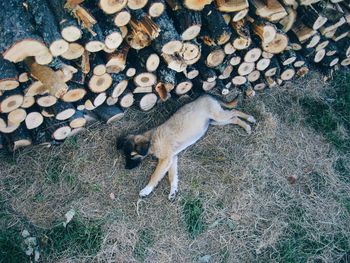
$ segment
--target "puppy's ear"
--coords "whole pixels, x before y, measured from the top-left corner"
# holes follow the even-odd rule
[[[126,141],[126,137],[122,136],[123,137],[119,137],[117,140],[117,150],[119,150],[123,149],[124,145]]]

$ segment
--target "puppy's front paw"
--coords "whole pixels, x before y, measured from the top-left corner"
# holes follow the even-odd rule
[[[247,125],[245,128],[245,131],[248,132],[246,133],[250,135],[251,133],[251,126]]]
[[[171,190],[168,196],[168,200],[172,202],[174,201],[178,192],[178,190],[176,189],[172,190]]]
[[[256,121],[254,117],[253,116],[249,116],[247,119],[247,121],[254,124],[255,122],[256,124]]]
[[[142,198],[147,196],[152,192],[154,188],[150,186],[147,186],[141,190],[139,194],[140,197]]]

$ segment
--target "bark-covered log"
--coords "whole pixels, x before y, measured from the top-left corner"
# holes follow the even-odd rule
[[[47,94],[45,95],[40,95],[36,96],[36,104],[37,104],[43,108],[51,107],[52,106],[57,102],[57,98],[56,97],[52,95],[47,95]]]
[[[317,34],[317,31],[313,30],[312,28],[308,27],[299,20],[297,20],[294,24],[291,30],[291,31],[298,39],[300,43],[303,43],[308,39],[314,35]]]
[[[115,98],[119,97],[125,90],[127,87],[129,82],[126,75],[120,73],[118,74],[111,74],[113,82],[112,83],[111,87],[107,90],[107,94],[112,97]]]
[[[249,75],[248,73],[247,80],[252,83],[257,81],[260,77],[261,76],[261,72],[259,70],[256,70],[252,71]]]
[[[265,78],[262,75],[258,80],[252,83],[253,88],[255,91],[259,91],[264,90],[267,86]]]
[[[207,5],[203,10],[202,15],[205,28],[206,32],[208,32],[208,36],[206,36],[216,44],[221,45],[225,43],[230,39],[232,32],[226,23],[222,15],[216,8],[214,4],[210,4],[212,5]]]
[[[278,0],[268,0],[268,3],[263,0],[250,0],[250,7],[252,11],[256,15],[262,18],[264,18],[272,22],[278,21],[287,16],[287,13],[284,7],[280,4]]]
[[[84,53],[84,48],[81,44],[77,43],[69,43],[69,46],[67,51],[61,55],[61,57],[67,60],[75,60],[81,57]]]
[[[287,32],[289,32],[293,26],[295,22],[297,19],[297,11],[292,7],[288,6],[286,7],[285,7],[287,14],[284,18],[279,21],[279,23],[282,27],[282,31]]]
[[[123,94],[121,94],[118,98],[118,105],[124,109],[131,107],[134,103],[134,94],[129,90],[125,90]]]
[[[107,96],[106,92],[96,93],[90,92],[89,91],[85,97],[84,108],[91,111],[100,106],[106,101],[107,97]]]
[[[178,73],[177,78],[176,76],[177,82],[177,84],[174,90],[174,93],[178,96],[179,96],[183,95],[187,93],[192,89],[193,85],[192,81],[188,79],[182,74]]]
[[[169,92],[174,88],[177,83],[176,76],[176,71],[166,67],[165,65],[161,65],[157,71],[157,77],[158,79],[157,86],[162,85],[163,85],[167,92]],[[163,98],[164,100],[164,96],[162,96]],[[160,89],[159,86],[158,89]]]
[[[184,72],[185,76],[189,79],[193,79],[197,77],[199,75],[199,71],[195,66],[191,65],[189,66],[188,66]]]
[[[46,109],[46,112],[51,115],[56,116],[54,117],[58,120],[66,120],[73,116],[75,112],[75,109],[73,105],[72,104],[60,101],[59,101],[52,106]]]
[[[332,56],[338,53],[338,50],[336,45],[335,42],[329,42],[329,43],[326,47],[326,56]]]
[[[293,64],[293,65],[295,68],[299,68],[305,65],[306,64],[306,60],[305,59],[300,53],[296,53],[296,59]]]
[[[197,37],[199,34],[202,26],[201,13],[196,11],[189,10],[181,7],[175,10],[174,9],[173,16],[176,23],[174,23],[176,29],[182,39],[182,40],[186,41],[191,40]]]
[[[232,43],[234,47],[238,50],[242,50],[248,48],[252,42],[250,34],[250,29],[246,19],[242,19],[236,22],[231,21],[230,25],[233,29],[233,41]]]
[[[275,38],[277,31],[276,26],[262,19],[257,18],[259,19],[254,19],[251,24],[252,29],[255,35],[257,35],[261,41],[265,44],[267,44],[271,42]]]
[[[247,78],[244,76],[239,75],[238,72],[236,72],[234,71],[231,76],[232,77],[231,81],[233,85],[238,86],[243,84],[247,82]]]
[[[114,106],[102,105],[101,106],[95,109],[94,112],[97,116],[108,124],[120,120],[124,115],[124,114],[123,110],[118,107]]]
[[[332,40],[336,42],[349,36],[349,22],[346,24],[344,24],[336,29],[334,35],[332,36]]]
[[[43,0],[28,0],[27,2],[29,6],[28,9],[33,17],[35,22],[35,26],[37,30],[41,35],[46,44],[49,46],[50,51],[53,56],[57,56],[61,55],[67,51],[69,47],[69,45],[67,41],[63,39],[59,31],[58,27],[58,23],[52,11],[51,11],[47,2]]]
[[[162,57],[166,64],[167,64],[168,68],[175,70],[177,72],[181,72],[185,70],[187,66],[187,65],[182,57],[178,55],[172,55],[162,54]]]
[[[153,19],[157,24],[162,32],[152,43],[153,48],[160,54],[164,53],[170,55],[172,55],[181,50],[183,43],[182,45],[181,39],[174,26],[172,19],[168,16],[166,12],[162,12],[164,13],[159,17]]]
[[[269,58],[262,58],[258,60],[256,64],[256,69],[260,71],[264,71],[270,64],[271,59]]]
[[[160,63],[160,58],[157,54],[152,48],[148,47],[143,49],[142,49],[137,52],[137,56],[140,62],[141,66],[147,70],[149,72],[155,72],[157,69]]]
[[[306,64],[301,67],[297,68],[296,73],[297,76],[299,77],[303,77],[309,72],[309,68]]]
[[[32,142],[30,134],[26,128],[24,124],[22,124],[12,133],[8,135],[7,140],[7,144],[8,142],[7,148],[12,152],[24,147],[28,146],[32,144]]]
[[[21,106],[21,108],[27,109],[28,108],[29,108],[35,104],[35,100],[34,96],[24,96],[23,102]]]
[[[18,78],[18,73],[14,64],[0,56],[0,91],[16,89],[19,85]]]
[[[280,72],[280,67],[278,61],[276,57],[273,57],[270,62],[269,66],[266,69],[264,73],[265,76],[270,77],[277,75],[278,76]]]
[[[343,57],[350,57],[350,38],[346,38],[341,40],[337,42],[336,41],[336,46],[337,44],[339,54]]]
[[[124,43],[114,52],[106,55],[107,59],[106,68],[108,73],[118,73],[124,70],[126,66],[126,62],[128,54],[130,47],[127,43]]]
[[[254,45],[253,47],[252,45],[250,49],[246,51],[243,57],[243,60],[246,62],[256,62],[261,56],[262,52],[261,48],[258,47]]]
[[[69,125],[72,129],[81,128],[79,127],[84,127],[86,123],[86,118],[85,120],[84,113],[81,111],[77,110],[74,114],[74,115],[69,118]]]
[[[51,139],[59,141],[61,141],[67,138],[71,131],[71,129],[69,126],[68,122],[64,121],[66,122],[59,121],[53,118],[45,118],[44,122],[45,124],[45,126],[51,138]]]
[[[321,65],[324,67],[329,68],[334,67],[337,63],[338,65],[339,60],[339,57],[338,57],[334,55],[332,56],[325,56],[323,60],[321,61]]]
[[[244,76],[248,75],[249,74],[253,71],[255,67],[255,63],[251,62],[242,62],[238,67],[238,69],[237,70],[239,75]]]
[[[280,62],[283,66],[285,66],[293,63],[297,58],[296,54],[293,49],[290,48],[281,53],[277,56]]]
[[[9,123],[18,124],[22,123],[25,119],[27,115],[27,111],[21,108],[18,108],[8,113],[7,118],[7,120]]]
[[[289,64],[289,65],[284,66],[282,70],[281,71],[280,78],[284,81],[285,81],[289,80],[293,78],[295,74],[295,70],[293,66]]]
[[[233,23],[234,22],[237,22],[245,18],[247,15],[249,11],[249,8],[247,8],[236,12],[232,12],[231,14]]]
[[[31,56],[35,57],[44,54],[49,53],[48,49],[45,45],[43,39],[36,34],[34,29],[30,22],[30,19],[24,8],[22,0],[9,0],[7,1],[1,1],[0,7],[3,11],[0,20],[0,51],[4,58],[12,62],[16,62],[23,61],[26,57]]]
[[[298,13],[299,17],[303,22],[305,25],[313,29],[313,30],[317,30],[323,26],[327,21],[328,20],[327,17],[322,16],[316,9],[311,6],[300,6],[298,9]]]
[[[210,68],[213,68],[217,66],[222,63],[225,57],[225,54],[223,50],[220,46],[211,46],[203,45],[202,48],[202,57],[205,62],[206,66]]]
[[[61,34],[63,38],[69,42],[74,42],[81,38],[82,34],[82,32],[80,28],[74,18],[70,16],[66,10],[64,8],[64,1],[58,0],[50,0],[48,2],[52,12],[54,13],[59,25]]]

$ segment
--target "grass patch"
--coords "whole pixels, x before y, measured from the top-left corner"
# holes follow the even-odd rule
[[[151,229],[146,228],[139,231],[138,234],[139,237],[138,242],[137,242],[133,252],[134,256],[141,261],[145,261],[148,255],[148,248],[154,245],[154,235]]]
[[[327,93],[327,98],[323,100],[319,100],[312,98],[303,98],[300,102],[302,107],[307,113],[306,118],[306,122],[314,128],[318,132],[322,133],[327,139],[331,143],[339,150],[344,151],[350,150],[350,143],[348,138],[350,129],[350,72],[338,72],[331,83],[332,89]],[[339,127],[342,126],[346,128],[345,134],[339,133]]]
[[[58,225],[46,231],[42,236],[43,251],[46,256],[50,256],[56,254],[60,254],[64,252],[73,255],[92,255],[96,254],[99,250],[101,245],[102,239],[102,233],[101,224],[97,222],[84,222],[76,218],[75,218],[65,227],[61,224]]]
[[[20,262],[22,263],[27,262],[29,261],[21,245],[22,243],[22,239],[20,233],[20,232],[13,230],[7,229],[9,230],[1,230],[0,233],[0,262],[3,263],[16,263]]]
[[[201,199],[197,198],[189,197],[191,198],[186,198],[183,202],[183,210],[184,220],[186,225],[186,229],[190,235],[191,238],[194,238],[204,231],[205,224],[203,220],[203,216],[202,215],[204,211]]]

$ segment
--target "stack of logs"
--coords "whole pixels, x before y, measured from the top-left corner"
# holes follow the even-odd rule
[[[335,0],[168,0],[8,0],[0,2],[2,13],[0,20],[0,121],[0,149],[3,143],[11,150],[34,144],[44,144],[63,141],[66,137],[75,134],[84,127],[89,116],[94,116],[109,123],[122,117],[124,110],[134,105],[144,111],[151,110],[158,102],[196,92],[211,92],[227,96],[238,90],[248,97],[267,87],[274,87],[297,76],[302,77],[309,71],[310,64],[318,65],[325,72],[335,68],[347,67],[350,63],[350,40],[349,36],[350,10],[349,1]]]

